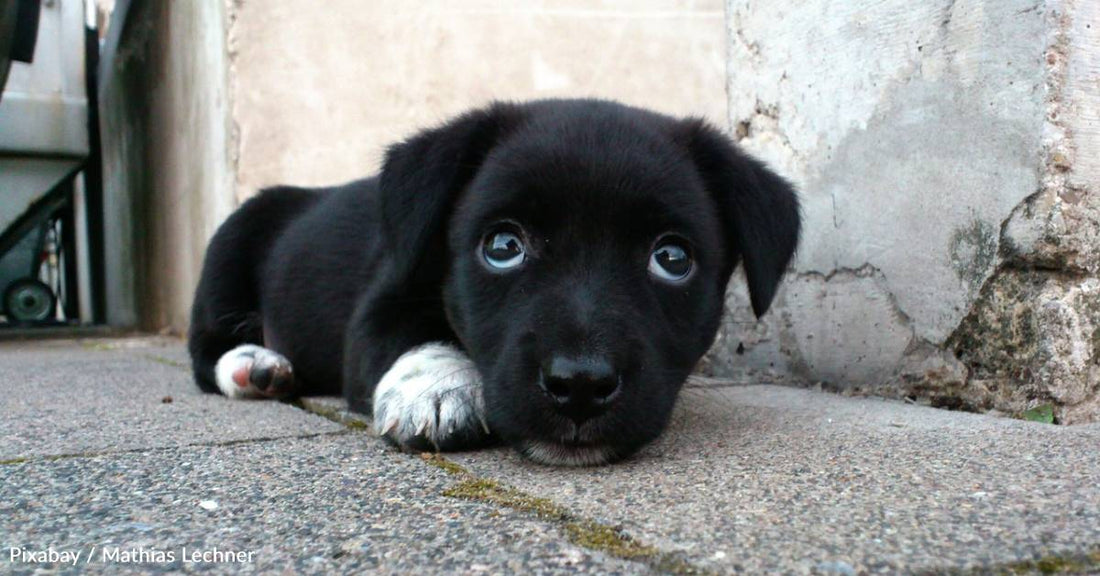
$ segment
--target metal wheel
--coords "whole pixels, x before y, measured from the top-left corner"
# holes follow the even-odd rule
[[[56,298],[49,286],[39,280],[31,278],[24,278],[14,282],[4,291],[3,300],[3,308],[9,320],[22,323],[41,322],[52,318],[56,304]]]

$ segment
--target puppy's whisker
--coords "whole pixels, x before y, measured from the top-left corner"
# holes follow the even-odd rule
[[[247,313],[239,312],[230,312],[215,318],[215,324],[219,324],[233,319],[239,317],[243,317],[247,316]]]
[[[249,325],[252,323],[249,319],[245,319],[235,325],[232,329],[232,333],[236,334],[247,329],[253,327]]]

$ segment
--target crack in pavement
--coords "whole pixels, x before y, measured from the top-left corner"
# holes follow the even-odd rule
[[[168,446],[146,447],[117,450],[105,450],[45,455],[36,455],[0,460],[0,466],[40,462],[46,462],[79,458],[93,458],[107,456],[157,452],[162,452],[177,449],[203,447],[224,447],[255,443],[260,443],[291,439],[308,439],[329,436],[342,436],[350,434],[350,430],[337,430],[337,431],[271,436],[220,441],[187,443]]]
[[[474,501],[493,506],[513,509],[525,513],[559,528],[567,540],[578,547],[628,561],[641,563],[658,573],[684,575],[712,574],[712,572],[693,564],[680,553],[664,551],[635,539],[617,526],[612,526],[574,513],[549,498],[532,495],[492,479],[477,476],[458,464],[437,453],[424,452],[419,455],[425,463],[445,471],[458,482],[442,492],[442,496]],[[365,417],[303,397],[289,404],[347,427],[350,431],[370,430]]]
[[[955,570],[951,569],[934,569],[916,572],[920,575],[944,574],[950,576],[992,575],[1001,576],[1024,574],[1093,574],[1100,566],[1100,545],[1083,552],[1077,551],[1056,552],[1044,555],[1038,558],[997,564],[990,566],[976,566],[970,569]]]

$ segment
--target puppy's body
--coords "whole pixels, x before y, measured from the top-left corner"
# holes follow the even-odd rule
[[[223,225],[211,242],[194,305],[190,346],[199,386],[235,397],[344,392],[354,410],[374,412],[376,429],[401,445],[458,449],[479,444],[491,431],[536,460],[554,463],[596,463],[624,457],[661,433],[683,381],[714,338],[730,273],[743,260],[755,310],[764,313],[798,241],[798,204],[791,187],[705,125],[606,102],[580,100],[492,105],[390,148],[381,176],[326,190],[271,188],[248,202]]]
[[[192,312],[190,345],[196,379],[205,390],[219,390],[211,367],[227,352],[242,343],[262,344],[285,355],[294,368],[296,391],[324,394],[340,393],[344,329],[360,288],[368,281],[376,255],[375,235],[361,233],[375,225],[377,213],[369,207],[376,201],[377,179],[367,179],[336,188],[322,190],[281,187],[265,190],[245,203],[219,229],[211,241]]]

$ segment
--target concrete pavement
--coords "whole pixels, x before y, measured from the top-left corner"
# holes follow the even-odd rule
[[[528,464],[504,448],[430,458],[396,452],[348,419],[337,399],[314,399],[297,406],[272,402],[234,402],[196,392],[181,342],[163,337],[81,341],[0,342],[0,572],[30,573],[50,567],[68,571],[178,571],[323,573],[337,571],[472,573],[663,572],[814,573],[1086,573],[1100,571],[1100,426],[1062,427],[772,386],[725,386],[712,382],[686,390],[668,434],[629,462],[599,469],[555,469]]]

